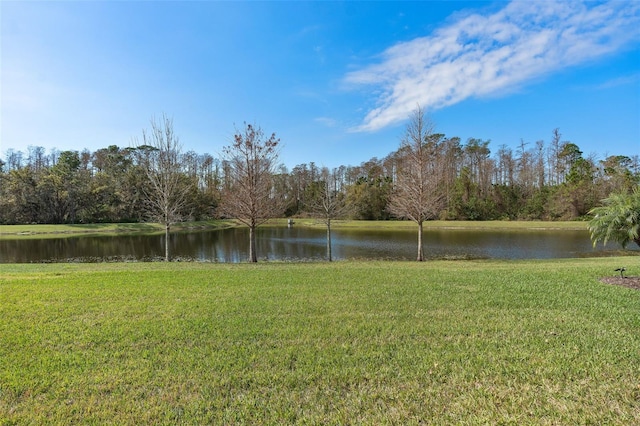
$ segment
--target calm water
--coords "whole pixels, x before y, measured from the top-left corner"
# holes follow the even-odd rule
[[[485,258],[508,259],[540,259],[580,257],[607,254],[600,246],[593,250],[587,231],[508,231],[426,230],[424,234],[425,255],[429,258]],[[15,263],[65,261],[141,260],[154,260],[164,255],[164,236],[111,236],[32,240],[0,240],[0,263]],[[416,231],[336,230],[333,234],[333,259],[414,259],[416,255]],[[171,257],[186,260],[221,262],[242,262],[248,259],[248,229],[242,228],[215,231],[173,234],[171,238]],[[320,229],[292,228],[258,228],[258,260],[320,260],[325,258],[326,242],[326,232]],[[608,251],[616,250],[617,246],[609,244]]]

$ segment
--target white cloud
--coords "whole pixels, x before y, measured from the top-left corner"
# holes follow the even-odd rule
[[[491,15],[473,14],[461,17],[456,21],[435,31],[432,35],[397,44],[383,51],[380,62],[346,74],[345,81],[350,86],[370,85],[378,92],[377,106],[369,111],[360,125],[351,130],[358,131],[375,131],[406,119],[418,104],[429,111],[452,105],[470,97],[482,97],[512,90],[532,80],[561,69],[598,58],[618,50],[633,42],[640,40],[640,2],[612,0],[604,3],[555,1],[519,1],[515,0]]]

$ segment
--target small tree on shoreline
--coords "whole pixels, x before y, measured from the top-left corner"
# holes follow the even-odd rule
[[[332,243],[331,224],[332,220],[337,218],[344,214],[348,207],[345,202],[344,194],[337,191],[336,186],[336,172],[331,172],[326,167],[322,169],[321,175],[322,179],[318,184],[318,195],[309,203],[309,207],[313,215],[319,218],[325,224],[327,233],[326,236],[326,256],[328,261],[332,262]]]
[[[283,213],[284,209],[284,200],[278,197],[273,190],[273,178],[277,165],[279,140],[274,133],[267,139],[261,127],[245,123],[244,130],[236,130],[232,144],[224,148],[224,153],[227,163],[227,177],[228,187],[224,189],[219,211],[223,217],[234,218],[249,227],[249,262],[257,262],[256,235],[256,228],[266,221]]]
[[[401,143],[393,191],[389,201],[388,209],[395,217],[410,219],[418,225],[417,251],[417,261],[424,261],[423,240],[423,222],[435,217],[442,208],[445,198],[441,189],[442,175],[440,166],[437,160],[437,141],[440,136],[434,133],[434,124],[426,117],[422,108],[418,107],[413,113],[407,126],[405,135]]]
[[[139,163],[142,167],[148,180],[148,184],[143,192],[146,198],[145,203],[148,215],[154,220],[163,224],[165,228],[165,261],[170,261],[170,229],[172,224],[182,220],[182,214],[189,202],[187,197],[188,193],[184,178],[180,161],[181,153],[181,145],[178,138],[174,132],[172,119],[163,114],[162,119],[158,122],[154,117],[151,121],[151,130],[142,130],[142,145],[137,148]]]

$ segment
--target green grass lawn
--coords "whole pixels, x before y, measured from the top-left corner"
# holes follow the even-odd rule
[[[640,291],[602,284],[598,278],[615,274],[613,268],[626,265],[629,275],[640,275],[639,257],[540,261],[389,262],[277,263],[220,265],[202,263],[68,264],[0,265],[0,424],[307,424],[536,424],[596,424],[623,425],[640,424]]]

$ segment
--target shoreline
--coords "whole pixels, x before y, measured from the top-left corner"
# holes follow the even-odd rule
[[[0,239],[47,238],[130,234],[147,235],[159,234],[164,232],[164,226],[159,223],[102,223],[98,224],[44,224],[22,225],[0,225]],[[443,221],[424,221],[424,229],[463,230],[508,230],[529,231],[568,230],[587,230],[587,222],[572,221]],[[332,220],[332,229],[370,229],[395,231],[402,230],[416,230],[416,224],[411,221],[370,221],[348,220]],[[171,225],[171,233],[185,232],[208,231],[245,226],[234,220],[214,220],[212,221],[184,222]],[[325,224],[320,219],[308,218],[294,218],[294,226],[310,228],[326,228]],[[287,226],[288,219],[281,218],[271,220],[260,226]]]

